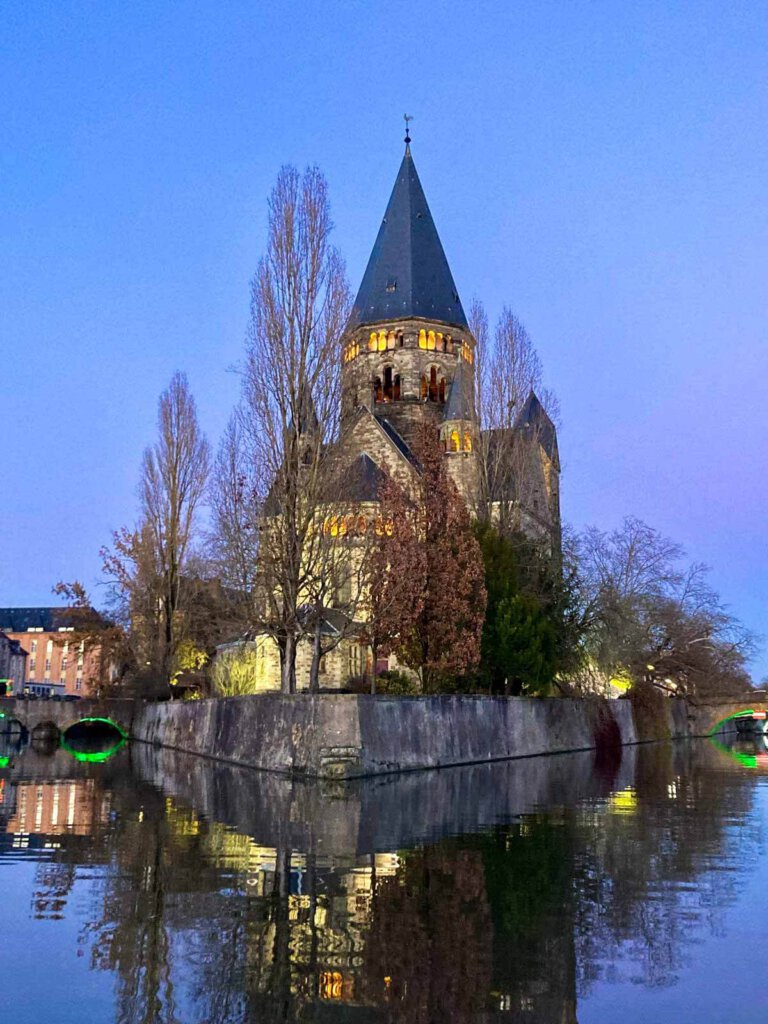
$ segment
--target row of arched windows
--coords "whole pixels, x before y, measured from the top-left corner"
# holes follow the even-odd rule
[[[402,332],[380,330],[379,332],[373,331],[369,335],[368,348],[368,352],[380,352],[403,347],[403,336]]]
[[[463,437],[463,449],[462,446],[462,438],[461,433],[457,430],[453,430],[450,435],[447,441],[446,450],[454,453],[462,451],[468,452],[472,452],[472,438],[470,432],[464,432]]]
[[[394,532],[393,519],[379,516],[369,518],[363,515],[331,515],[324,519],[322,528],[325,535],[335,537],[340,536],[365,535],[370,527],[377,536],[387,535],[392,536]]]
[[[360,352],[360,345],[358,340],[353,340],[344,348],[343,355],[343,361],[346,363],[356,358]]]
[[[423,350],[445,352],[450,353],[457,352],[470,364],[474,362],[474,352],[468,342],[459,340],[454,342],[452,338],[434,330],[420,329],[418,340],[418,347]],[[404,346],[404,337],[402,331],[386,330],[370,331],[367,346],[367,352],[379,352],[390,351]],[[343,361],[346,363],[358,357],[361,351],[361,344],[359,339],[354,339],[346,345],[343,351]]]

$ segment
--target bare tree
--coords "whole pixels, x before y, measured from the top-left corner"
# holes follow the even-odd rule
[[[300,610],[316,568],[311,541],[317,506],[326,497],[330,447],[337,435],[340,362],[338,344],[348,316],[350,297],[343,261],[330,241],[332,225],[326,180],[316,167],[301,174],[292,167],[282,167],[269,199],[267,251],[260,261],[252,284],[251,317],[243,384],[242,428],[253,459],[256,494],[264,512],[259,562],[260,588],[264,598],[262,626],[276,641],[281,657],[281,687],[284,692],[294,692],[296,647],[302,628]]]
[[[105,571],[128,606],[132,627],[144,640],[143,660],[165,683],[171,680],[177,648],[183,636],[184,576],[192,550],[210,465],[209,445],[199,427],[195,404],[185,375],[177,371],[158,401],[158,440],[144,452],[139,490],[140,522],[136,530],[120,530],[113,536],[113,548],[103,550]]]
[[[635,683],[648,683],[671,692],[699,698],[714,694],[743,693],[749,684],[745,666],[756,639],[727,610],[707,579],[708,567],[698,563],[685,567],[683,548],[633,516],[626,518],[621,527],[609,533],[590,527],[579,540],[580,575],[587,618],[590,624],[590,649],[594,662],[606,675],[628,673]]]
[[[216,575],[234,596],[235,611],[241,615],[243,627],[253,624],[258,598],[257,574],[262,505],[259,497],[258,480],[255,474],[255,454],[248,449],[247,432],[243,427],[242,410],[238,408],[234,411],[226,428],[214,462],[209,490],[209,501],[211,512],[211,529],[208,538],[212,564]]]
[[[535,509],[546,490],[539,458],[540,425],[533,423],[519,430],[518,418],[531,392],[535,393],[549,417],[555,422],[559,417],[559,406],[553,393],[544,387],[541,361],[526,329],[508,307],[503,308],[492,336],[486,312],[481,303],[475,299],[470,309],[470,328],[476,341],[475,405],[482,432],[479,445],[480,489],[477,512],[478,518],[493,522],[502,532],[521,528],[521,509],[529,514]]]

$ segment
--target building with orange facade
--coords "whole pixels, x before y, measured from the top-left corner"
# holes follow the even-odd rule
[[[70,609],[58,607],[0,608],[0,631],[10,639],[18,642],[27,655],[23,681],[16,682],[16,693],[25,692],[39,696],[87,696],[98,677],[101,655],[99,648],[86,644],[75,635],[82,623]]]

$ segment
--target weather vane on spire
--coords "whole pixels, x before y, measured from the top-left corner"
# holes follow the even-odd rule
[[[406,146],[410,144],[411,140],[409,132],[409,122],[415,119],[412,115],[403,114],[404,119],[406,128],[405,133],[405,140]]]

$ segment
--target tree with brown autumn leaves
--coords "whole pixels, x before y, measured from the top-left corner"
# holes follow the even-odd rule
[[[429,694],[470,673],[479,665],[481,636],[486,602],[483,561],[480,548],[471,530],[469,513],[456,487],[446,472],[444,457],[436,432],[426,427],[418,436],[413,450],[420,466],[409,495],[390,480],[382,489],[380,511],[382,527],[372,553],[370,580],[371,604],[370,638],[381,654],[394,653],[399,661],[419,674],[423,691]]]

